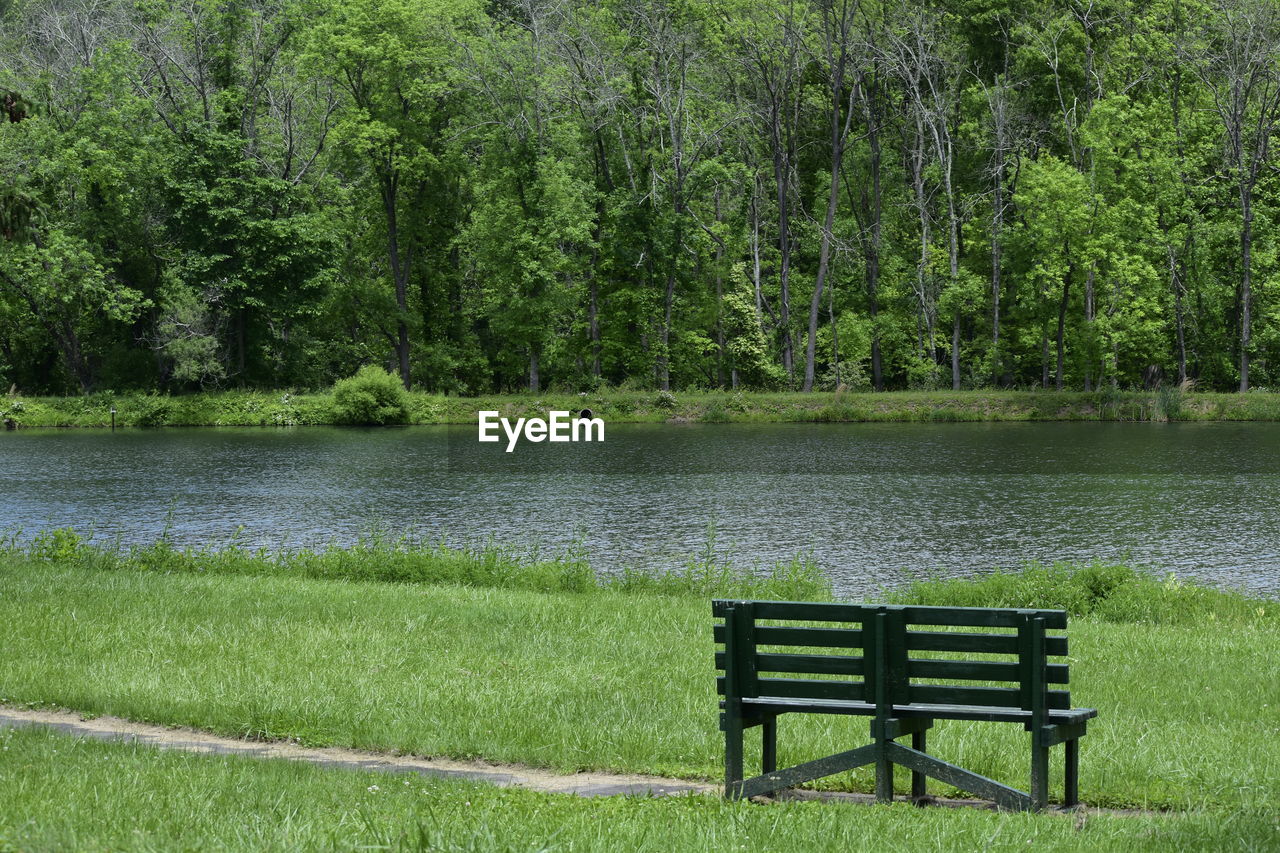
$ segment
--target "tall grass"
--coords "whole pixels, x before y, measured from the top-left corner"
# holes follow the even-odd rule
[[[630,568],[617,575],[596,574],[579,544],[551,557],[530,556],[493,542],[463,548],[383,531],[370,532],[348,547],[333,544],[317,549],[299,548],[275,550],[243,548],[236,540],[197,547],[178,546],[164,536],[150,544],[92,543],[69,527],[40,532],[28,540],[16,532],[0,539],[0,560],[44,563],[102,571],[131,570],[164,573],[273,576],[318,579],[437,584],[579,593],[614,589],[664,595],[689,595],[824,601],[832,596],[831,582],[812,560],[801,556],[758,569],[736,565],[717,551],[714,528],[710,528],[704,551],[679,569],[647,570]]]
[[[1019,571],[996,571],[983,577],[923,580],[891,595],[896,603],[949,606],[1040,608],[1064,609],[1074,616],[1087,616],[1111,622],[1171,625],[1186,625],[1223,623],[1248,624],[1260,622],[1280,628],[1280,601],[1255,597],[1241,592],[1216,589],[1180,580],[1175,574],[1160,575],[1127,565],[1097,561],[1086,564],[1030,565]]]

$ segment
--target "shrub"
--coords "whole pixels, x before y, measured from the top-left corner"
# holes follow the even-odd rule
[[[335,420],[339,423],[354,425],[379,425],[406,422],[408,418],[407,397],[399,377],[379,367],[370,365],[362,368],[353,376],[336,382],[333,389],[333,400]]]

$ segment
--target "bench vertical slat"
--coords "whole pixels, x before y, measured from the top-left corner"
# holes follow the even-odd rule
[[[911,698],[909,685],[908,652],[906,645],[907,621],[903,610],[898,608],[888,608],[885,614],[885,665],[884,678],[887,688],[887,700],[890,705],[911,703]]]
[[[1030,675],[1029,680],[1032,717],[1031,724],[1032,757],[1030,799],[1030,807],[1034,812],[1045,808],[1048,798],[1048,776],[1049,748],[1042,745],[1041,733],[1047,720],[1047,685],[1045,675],[1045,620],[1039,616],[1027,620],[1028,625],[1027,636],[1028,644],[1024,652],[1029,662]]]
[[[743,778],[743,718],[739,672],[741,660],[738,647],[740,642],[739,615],[736,606],[722,604],[722,614],[725,621],[724,640],[725,649],[724,662],[725,697],[722,727],[725,737],[725,797],[731,799],[740,798]]]
[[[1016,644],[1019,698],[1019,706],[1025,710],[1032,710],[1032,688],[1031,684],[1032,670],[1031,635],[1032,628],[1030,611],[1021,611],[1022,619],[1017,629]]]
[[[735,653],[737,660],[738,696],[753,697],[759,694],[758,676],[755,641],[755,604],[751,602],[741,602],[734,608],[737,615],[735,623]]]
[[[879,802],[891,802],[893,797],[893,765],[888,753],[886,725],[892,713],[892,688],[889,682],[889,647],[890,617],[884,608],[880,608],[873,618],[874,656],[876,672],[874,687],[874,697],[876,712],[874,719],[876,754],[876,779],[875,783],[876,797]]]

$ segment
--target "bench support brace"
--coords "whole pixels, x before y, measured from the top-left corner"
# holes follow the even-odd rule
[[[987,799],[995,801],[1000,807],[1013,810],[1026,810],[1032,807],[1031,799],[1028,795],[988,778],[948,763],[920,751],[892,742],[885,744],[886,753],[891,761],[938,780]]]
[[[729,786],[728,796],[732,799],[746,798],[767,794],[830,775],[842,772],[873,763],[876,759],[877,744],[870,744],[865,746],[777,771],[770,771],[756,777]]]

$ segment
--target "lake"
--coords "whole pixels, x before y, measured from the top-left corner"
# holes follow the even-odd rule
[[[183,545],[228,542],[275,548],[347,543],[377,528],[461,544],[490,541],[531,552],[560,553],[579,542],[598,571],[678,566],[705,549],[712,528],[717,550],[740,564],[765,565],[807,553],[831,575],[842,594],[861,595],[930,574],[967,575],[1033,561],[1121,559],[1213,583],[1280,594],[1280,425],[1260,423],[1162,424],[1082,423],[894,424],[610,425],[603,444],[521,444],[509,455],[504,444],[478,444],[475,427],[237,429],[233,428],[100,431],[22,431],[0,435],[0,530],[24,533],[65,525],[101,540],[147,543],[165,533]]]

